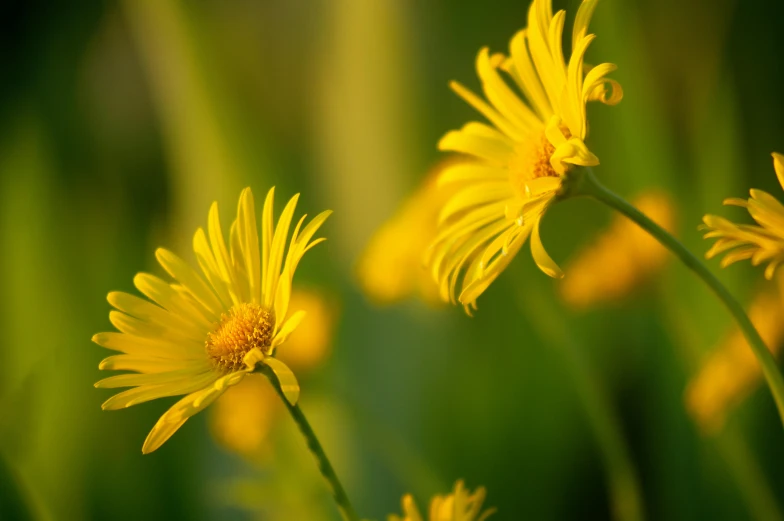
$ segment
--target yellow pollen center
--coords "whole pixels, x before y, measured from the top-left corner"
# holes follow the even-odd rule
[[[510,181],[517,194],[525,198],[530,196],[527,186],[528,182],[541,177],[558,177],[559,175],[553,168],[550,161],[555,149],[543,133],[539,139],[528,140],[518,145],[516,153],[510,161]]]
[[[226,373],[241,370],[244,366],[243,359],[248,352],[255,348],[259,348],[263,353],[268,354],[271,343],[275,325],[275,319],[274,312],[257,304],[249,303],[242,303],[232,307],[229,312],[221,315],[220,323],[214,332],[208,333],[205,343],[207,355],[219,370]]]

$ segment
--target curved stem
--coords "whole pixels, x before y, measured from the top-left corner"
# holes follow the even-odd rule
[[[701,278],[728,309],[737,322],[754,354],[759,362],[778,409],[780,418],[784,424],[784,380],[775,359],[740,304],[698,258],[691,253],[682,243],[625,200],[601,185],[589,168],[584,168],[582,176],[576,176],[570,184],[568,193],[561,197],[569,197],[583,195],[590,196],[618,211],[633,221],[679,258],[684,264]]]
[[[270,371],[262,371],[270,381],[297,425],[315,459],[320,472],[329,485],[335,501],[344,521],[359,521],[359,518],[350,501],[322,446],[304,414],[298,405],[293,405],[287,400],[275,375]]]
[[[527,290],[517,294],[521,307],[531,318],[529,323],[547,343],[560,351],[562,358],[602,457],[607,475],[613,519],[620,521],[641,521],[645,519],[643,497],[638,475],[633,463],[630,450],[621,426],[606,389],[592,367],[580,338],[570,333],[571,328],[565,327],[563,321],[564,311],[548,299],[542,298],[543,291],[530,280],[521,281]],[[513,271],[519,277],[519,271]]]

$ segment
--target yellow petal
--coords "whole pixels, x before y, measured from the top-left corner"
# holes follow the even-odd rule
[[[458,152],[480,158],[490,162],[491,165],[499,167],[505,167],[514,150],[512,146],[507,140],[502,138],[500,133],[496,136],[480,135],[476,132],[468,132],[466,126],[460,131],[452,131],[446,134],[439,142],[438,146],[440,150]]]
[[[159,248],[156,252],[156,257],[160,264],[170,275],[187,289],[192,295],[210,314],[210,318],[214,320],[218,320],[223,309],[223,306],[213,291],[197,272],[175,254],[163,248]]]
[[[115,410],[128,407],[152,400],[164,397],[176,396],[191,393],[203,389],[215,380],[215,375],[206,373],[201,376],[196,378],[191,378],[178,383],[147,385],[137,387],[124,391],[113,396],[104,402],[101,406],[103,410]]]
[[[233,266],[228,252],[221,227],[217,202],[213,202],[208,215],[208,234],[210,243],[221,277],[231,289],[234,285],[235,277]],[[231,291],[233,305],[239,303],[239,298]]]
[[[271,346],[273,348],[284,343],[288,337],[299,325],[306,316],[306,311],[299,310],[287,319],[276,333]]]
[[[780,184],[784,190],[784,155],[774,152],[772,154],[774,166],[775,171]]]
[[[188,418],[202,410],[220,396],[224,392],[212,387],[190,394],[175,404],[160,418],[147,437],[144,443],[142,451],[145,455],[156,450],[176,432],[185,422]],[[198,400],[199,406],[194,405]]]
[[[296,378],[292,371],[281,361],[273,357],[267,357],[265,363],[272,371],[275,375],[282,391],[287,401],[292,405],[296,405],[300,392],[300,388]]]
[[[244,260],[251,302],[260,303],[261,291],[261,270],[259,244],[259,238],[257,229],[254,197],[250,188],[245,188],[241,194],[238,207],[237,230],[241,248],[241,254]]]
[[[534,260],[539,268],[547,275],[554,278],[561,278],[565,275],[558,266],[547,253],[542,243],[539,230],[540,225],[540,221],[537,221],[533,229],[531,236],[531,249]]]
[[[268,272],[268,268],[271,249],[274,232],[274,203],[275,187],[273,186],[268,192],[264,204],[261,224],[262,228],[262,273],[265,277]]]
[[[135,355],[123,354],[109,356],[100,362],[99,367],[100,370],[108,370],[133,371],[141,373],[158,373],[181,370],[189,366],[198,366],[189,360],[165,358],[159,358],[142,355]],[[201,364],[205,369],[209,368],[207,361],[203,360]]]
[[[295,194],[289,201],[283,211],[276,227],[270,250],[270,256],[268,260],[267,272],[265,274],[264,288],[263,297],[265,306],[272,307],[283,262],[284,262],[285,251],[292,219],[299,198],[299,194]]]

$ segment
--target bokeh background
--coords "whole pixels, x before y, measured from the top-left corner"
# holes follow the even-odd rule
[[[336,211],[323,230],[329,240],[306,256],[294,282],[317,301],[302,342],[316,350],[300,370],[303,409],[311,418],[361,515],[374,520],[398,511],[401,495],[410,491],[424,508],[431,494],[447,492],[460,477],[472,488],[484,484],[497,519],[781,520],[784,507],[784,436],[770,394],[750,377],[748,397],[735,396],[718,423],[707,428],[685,399],[689,384],[733,330],[728,315],[696,279],[674,261],[666,262],[616,297],[576,308],[564,300],[561,286],[537,271],[526,249],[481,299],[474,319],[455,307],[431,306],[415,295],[380,307],[359,286],[354,270],[369,240],[441,158],[434,145],[444,132],[479,116],[446,88],[452,78],[478,89],[473,63],[481,45],[505,52],[510,36],[525,25],[528,1],[299,0],[278,1],[86,0],[77,3],[11,2],[0,21],[0,311],[0,519],[75,519],[338,519],[330,497],[293,426],[262,387],[238,405],[219,403],[190,420],[160,451],[142,457],[141,442],[168,404],[161,400],[117,412],[99,409],[109,392],[93,389],[99,361],[110,353],[89,341],[94,332],[109,330],[107,291],[133,291],[132,276],[140,270],[162,275],[152,252],[163,245],[192,260],[189,241],[215,199],[229,217],[242,187],[251,186],[259,199],[274,184],[281,200],[301,191],[301,212]],[[618,107],[590,107],[591,147],[603,161],[597,172],[607,185],[629,198],[653,188],[670,197],[678,236],[699,255],[709,248],[696,229],[704,212],[744,219],[741,211],[721,207],[722,199],[756,187],[780,196],[769,153],[784,150],[784,3],[772,0],[601,0],[590,29],[598,35],[587,61],[616,63],[625,98]],[[608,210],[591,201],[575,200],[554,206],[543,223],[543,239],[553,258],[566,266],[614,220]],[[720,276],[745,304],[776,288],[747,264],[721,271]],[[731,388],[731,371],[714,378],[714,388]],[[579,2],[554,2],[573,16]]]

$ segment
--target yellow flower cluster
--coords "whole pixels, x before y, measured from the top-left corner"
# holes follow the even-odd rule
[[[427,518],[423,518],[418,509],[412,495],[405,495],[402,500],[403,517],[393,514],[388,517],[388,521],[485,521],[496,509],[481,510],[486,494],[484,488],[480,487],[472,493],[466,489],[462,481],[458,481],[450,494],[443,496],[438,495],[432,498],[428,512]]]

